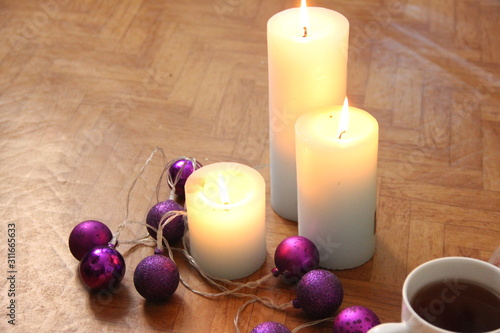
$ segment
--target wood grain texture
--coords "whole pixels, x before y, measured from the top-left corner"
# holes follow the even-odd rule
[[[274,13],[298,5],[299,0],[179,0],[175,1],[103,0],[0,0],[0,238],[1,254],[7,250],[7,224],[16,224],[16,328],[8,324],[6,315],[0,323],[0,331],[81,332],[234,332],[233,319],[245,299],[233,297],[207,298],[194,294],[181,285],[168,303],[146,303],[133,286],[134,267],[153,250],[147,247],[120,246],[128,267],[121,288],[109,293],[89,293],[78,280],[77,265],[67,246],[69,233],[78,222],[88,219],[102,219],[114,232],[125,217],[127,193],[131,184],[155,146],[163,148],[169,160],[181,155],[194,156],[204,164],[231,160],[253,166],[265,177],[269,197],[268,105],[266,22]],[[336,272],[346,288],[343,306],[360,305],[372,308],[384,322],[399,320],[402,282],[410,271],[425,261],[444,256],[467,256],[487,260],[500,244],[500,48],[498,29],[500,3],[495,0],[382,0],[309,0],[309,5],[331,8],[344,14],[351,22],[347,94],[352,105],[369,111],[380,123],[377,244],[375,256],[362,267]],[[155,185],[164,164],[157,155],[140,178],[131,196],[129,219],[141,221],[155,201]],[[252,303],[240,315],[240,330],[247,333],[260,322],[272,320],[285,324],[290,330],[310,320],[298,309],[274,310]],[[267,203],[267,260],[261,269],[243,281],[253,281],[271,272],[275,247],[286,237],[297,234],[297,224],[278,217]],[[295,296],[294,287],[273,278],[248,293],[269,297],[279,304],[290,302]],[[197,290],[215,292],[179,254],[174,255],[184,279]],[[140,226],[130,226],[122,233],[123,240],[141,237],[146,230]],[[9,301],[7,279],[1,278],[0,304],[4,310]],[[299,332],[331,332],[331,323],[322,323]],[[169,195],[165,185],[159,193],[162,200]],[[6,276],[7,261],[4,255],[0,265]]]

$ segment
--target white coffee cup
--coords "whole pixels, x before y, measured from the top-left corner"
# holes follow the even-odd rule
[[[410,301],[420,289],[434,282],[447,280],[462,279],[477,283],[478,285],[482,285],[500,294],[500,268],[490,263],[475,259],[464,257],[445,257],[438,259],[432,260],[421,265],[412,271],[407,277],[404,283],[402,291],[402,304],[401,323],[387,323],[376,326],[367,332],[370,333],[413,333],[417,332],[422,333],[450,333],[450,331],[442,329],[433,325],[420,317],[410,305]],[[500,328],[489,332],[487,333],[500,333]],[[447,296],[442,293],[441,296],[450,298],[451,294]]]

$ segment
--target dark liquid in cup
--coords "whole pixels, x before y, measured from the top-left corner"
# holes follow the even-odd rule
[[[446,330],[457,332],[487,332],[500,328],[500,295],[489,289],[468,281],[459,279],[448,279],[429,284],[418,291],[411,301],[412,307],[418,314],[422,318],[433,325]]]

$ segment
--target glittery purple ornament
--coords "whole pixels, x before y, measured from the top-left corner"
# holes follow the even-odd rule
[[[322,269],[317,269],[306,273],[298,283],[296,291],[297,298],[293,300],[292,305],[297,308],[301,308],[307,315],[313,319],[325,318],[332,315],[340,306],[343,300],[343,287],[337,276],[330,272]]]
[[[110,289],[117,288],[124,276],[126,268],[124,260],[122,256],[111,244],[107,246],[98,246],[86,253],[80,262],[79,268],[80,278],[85,285],[92,290]]]
[[[108,244],[112,238],[112,233],[108,227],[102,222],[94,220],[88,220],[80,223],[74,227],[69,237],[69,247],[72,254],[76,259],[81,260],[86,253],[94,247]]]
[[[269,322],[265,322],[260,324],[253,329],[250,333],[291,333],[291,331],[285,326],[279,323],[270,321]]]
[[[170,182],[174,182],[180,171],[181,173],[175,185],[175,192],[179,197],[184,198],[185,194],[184,188],[187,178],[197,169],[201,168],[202,164],[197,161],[195,168],[192,161],[188,159],[184,158],[179,158],[171,165],[168,171],[167,180],[172,180],[168,181],[169,187],[172,188],[173,184]]]
[[[134,273],[134,285],[139,294],[150,301],[163,301],[169,298],[176,290],[179,284],[180,278],[178,269],[175,263],[169,258],[164,255],[161,250],[156,250],[154,255],[144,258],[138,265]]]
[[[150,209],[146,218],[146,223],[154,228],[158,229],[161,219],[167,212],[172,211],[184,211],[184,208],[173,200],[167,200],[158,203]],[[183,237],[185,229],[184,219],[183,216],[179,215],[163,227],[162,234],[167,240],[171,244],[175,243]],[[155,239],[157,239],[157,232],[151,228],[147,228],[150,235]]]
[[[364,333],[368,332],[371,328],[380,324],[381,322],[377,315],[371,310],[365,307],[361,306],[351,306],[341,311],[336,317],[334,321],[333,328],[334,328],[333,333]]]
[[[306,273],[319,267],[319,252],[315,244],[306,237],[298,236],[293,236],[287,238],[280,243],[276,249],[274,258],[276,267],[272,269],[273,276],[278,276],[282,274],[284,282],[297,282]]]

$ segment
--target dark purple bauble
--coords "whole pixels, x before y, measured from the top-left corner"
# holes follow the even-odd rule
[[[178,196],[183,198],[185,195],[184,187],[187,179],[195,170],[201,168],[202,164],[196,161],[196,167],[192,167],[194,166],[192,161],[188,159],[180,158],[173,163],[169,168],[167,177],[169,177],[174,182],[177,176],[177,175],[182,169],[182,173],[181,173],[177,182],[175,185],[175,192]],[[170,189],[173,185],[168,181]]]
[[[291,331],[285,326],[279,323],[270,321],[271,322],[265,322],[260,324],[253,329],[250,333],[291,333]]]
[[[154,228],[158,229],[161,219],[167,212],[172,211],[184,211],[184,208],[173,200],[167,200],[158,203],[150,209],[146,219],[146,223]],[[184,220],[182,215],[179,215],[163,227],[162,235],[166,238],[169,244],[173,244],[182,238],[184,234],[185,228]],[[150,235],[155,239],[157,239],[157,232],[151,228],[147,228]]]
[[[297,282],[306,273],[319,267],[319,252],[315,244],[306,237],[298,236],[293,236],[287,238],[280,243],[276,249],[274,258],[276,267],[272,271],[275,276],[282,274],[285,282]]]
[[[74,227],[69,237],[69,247],[72,254],[76,259],[81,260],[84,255],[91,249],[97,246],[106,245],[109,243],[112,238],[112,233],[108,227],[102,222],[94,220],[88,220],[80,223]]]
[[[371,328],[380,324],[381,322],[377,315],[371,310],[365,307],[361,306],[351,306],[341,311],[336,317],[334,321],[333,328],[333,333],[364,333],[368,332]]]
[[[296,291],[297,298],[293,300],[293,306],[297,308],[302,308],[307,315],[313,319],[325,318],[332,315],[340,306],[343,300],[343,287],[337,276],[330,272],[322,269],[317,269],[306,273],[298,283]]]
[[[107,246],[98,246],[86,253],[80,262],[79,268],[80,278],[85,285],[92,290],[110,289],[117,288],[124,276],[126,268],[124,259],[120,253],[111,245]]]
[[[169,298],[176,290],[179,284],[180,279],[178,269],[175,263],[169,258],[161,254],[156,254],[143,259],[138,265],[134,273],[134,285],[139,294],[150,301],[163,301]]]

